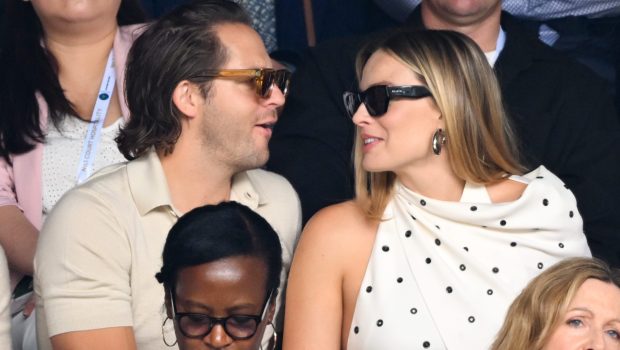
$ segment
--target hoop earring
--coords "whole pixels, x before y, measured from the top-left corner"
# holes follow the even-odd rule
[[[432,149],[434,154],[436,155],[440,155],[442,148],[446,141],[446,137],[442,129],[438,128],[433,135],[432,140]]]
[[[272,327],[274,332],[270,341],[271,346],[271,350],[275,350],[275,349],[277,346],[277,341],[278,339],[277,332],[274,325],[272,321],[268,324]],[[262,346],[261,344],[260,349],[263,350]]]
[[[270,350],[275,350],[276,346],[277,346],[277,342],[278,338],[277,332],[273,323],[274,322],[270,322],[271,328],[272,326],[274,333],[273,331],[272,342],[272,349]]]
[[[165,333],[166,333],[164,329],[166,324],[168,320],[171,320],[171,318],[167,317],[166,318],[162,324],[162,339],[165,345],[169,347],[172,347],[176,345],[178,341],[179,340],[175,338],[175,340],[173,343],[169,343],[166,338]]]

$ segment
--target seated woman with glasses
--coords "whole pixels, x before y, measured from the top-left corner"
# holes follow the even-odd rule
[[[525,175],[517,156],[517,147],[503,110],[498,83],[483,53],[473,41],[456,32],[407,30],[392,33],[369,44],[358,56],[359,92],[345,93],[344,102],[358,130],[354,155],[356,173],[356,200],[325,208],[307,223],[296,252],[289,277],[284,344],[284,349],[484,349],[490,346],[511,301],[532,277],[564,257],[590,255],[574,196],[555,175],[541,167]]]
[[[546,350],[591,349],[620,349],[620,270],[612,269],[605,263],[597,259],[573,258],[562,261],[551,267],[530,282],[509,308],[505,322],[491,350],[516,349]]]
[[[260,348],[267,349],[276,343],[276,332],[265,332],[267,325],[272,325],[282,265],[282,252],[278,236],[268,223],[260,216],[248,208],[235,202],[226,202],[216,205],[209,205],[195,209],[180,218],[170,231],[163,250],[163,265],[160,272],[156,274],[157,280],[164,285],[167,317],[162,327],[162,336],[165,344],[172,347],[177,343],[180,350],[216,348],[256,350]],[[175,338],[170,324],[174,324]]]

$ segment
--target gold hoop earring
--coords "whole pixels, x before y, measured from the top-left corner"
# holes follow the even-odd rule
[[[446,137],[442,129],[438,128],[433,135],[432,140],[432,149],[434,154],[436,155],[440,155],[442,148],[446,141]]]
[[[166,317],[166,318],[162,324],[162,338],[165,345],[169,347],[172,347],[176,345],[178,341],[175,336],[175,339],[173,343],[169,343],[166,338],[165,326],[168,320],[172,320],[171,319],[170,317]]]

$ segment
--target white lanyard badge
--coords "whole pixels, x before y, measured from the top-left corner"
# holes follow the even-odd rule
[[[115,84],[115,75],[113,51],[111,50],[109,55],[96,102],[94,108],[90,123],[84,141],[80,158],[77,176],[77,185],[83,182],[90,176],[94,170],[94,161],[98,145],[101,137],[101,133]]]

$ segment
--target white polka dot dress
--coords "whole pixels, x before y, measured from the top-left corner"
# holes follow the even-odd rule
[[[508,307],[527,282],[549,266],[566,257],[591,255],[582,229],[582,220],[577,210],[574,196],[553,173],[542,167],[524,176],[511,178],[529,184],[521,197],[513,202],[492,204],[484,186],[466,185],[460,202],[447,202],[426,198],[397,184],[395,196],[386,209],[384,219],[379,227],[367,269],[358,295],[348,339],[348,349],[488,349],[501,325]]]
[[[67,116],[63,119],[59,131],[51,122],[46,137],[46,142],[43,148],[42,171],[42,188],[43,218],[49,213],[56,203],[66,192],[77,184],[78,164],[80,160],[83,144],[89,124],[74,117]],[[93,172],[106,166],[126,160],[118,149],[114,140],[124,122],[123,117],[101,130],[101,136],[93,166]]]

